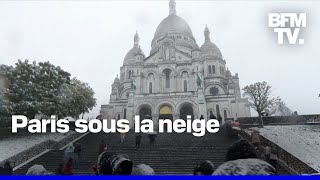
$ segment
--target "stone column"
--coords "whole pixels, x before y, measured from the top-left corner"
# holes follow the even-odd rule
[[[173,114],[173,120],[180,119],[180,114],[176,112],[176,113]]]
[[[162,79],[162,75],[160,75],[159,78],[159,84],[158,93],[163,93],[164,91],[164,89],[162,83],[163,85]]]
[[[152,114],[152,118],[154,125],[154,130],[157,131],[158,131],[159,123],[159,114]]]
[[[134,127],[133,128],[134,124],[134,94],[135,94],[134,90],[129,90],[128,102],[127,107],[126,117],[128,118],[129,122],[130,129],[133,129]]]
[[[199,111],[198,117],[199,119],[202,114],[204,118],[205,119],[207,120],[206,103],[204,97],[204,91],[202,87],[199,87],[197,91],[198,99],[198,101]]]

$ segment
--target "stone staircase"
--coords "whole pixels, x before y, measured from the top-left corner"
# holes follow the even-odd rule
[[[155,170],[156,174],[192,174],[195,166],[200,162],[205,160],[209,160],[217,167],[224,162],[225,152],[234,140],[227,137],[220,133],[212,134],[208,133],[202,137],[195,137],[191,134],[183,133],[162,133],[157,135],[156,143],[151,147],[149,143],[148,135],[144,134],[143,135],[142,141],[140,149],[135,149],[135,136],[133,132],[129,132],[127,135],[124,143],[120,143],[120,135],[116,133],[109,134],[101,133],[96,134],[90,133],[76,142],[83,144],[82,145],[82,151],[80,159],[80,168],[74,170],[74,174],[93,174],[92,167],[96,162],[98,157],[98,147],[101,140],[104,139],[108,147],[108,151],[118,153],[126,153],[136,165],[143,163],[149,165]],[[53,172],[58,167],[58,163],[62,162],[63,154],[63,150],[52,150],[24,165],[15,171],[15,174],[26,174],[28,168],[35,164],[42,164],[49,172]]]

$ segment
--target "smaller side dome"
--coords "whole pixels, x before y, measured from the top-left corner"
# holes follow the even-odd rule
[[[144,58],[145,56],[141,48],[139,47],[134,47],[130,50],[129,50],[124,59],[125,61],[130,60],[134,60],[136,55],[142,55]]]
[[[200,56],[203,57],[209,56],[210,57],[218,59],[223,59],[222,56],[222,54],[220,50],[215,44],[211,42],[210,37],[210,32],[207,26],[206,27],[204,31],[205,41],[205,42],[200,48],[201,52]]]
[[[118,74],[114,80],[114,83],[116,83],[120,82],[120,79],[118,78]]]
[[[115,88],[119,88],[120,84],[120,79],[118,78],[118,74],[117,76],[114,80],[113,85],[112,83],[113,90]]]
[[[133,48],[129,50],[124,59],[124,63],[126,63],[126,62],[131,60],[135,60],[137,54],[138,55],[142,55],[144,59],[145,56],[144,53],[140,47],[139,42],[140,39],[138,34],[136,31],[136,34],[134,36],[134,44]]]
[[[227,67],[226,73],[226,77],[231,77],[232,75],[229,69]]]

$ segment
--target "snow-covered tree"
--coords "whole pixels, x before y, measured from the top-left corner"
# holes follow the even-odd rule
[[[19,60],[11,71],[7,73],[10,83],[8,94],[8,98],[11,107],[10,114],[15,114],[24,115],[31,119],[37,114],[41,114],[47,116],[56,115],[60,118],[71,116],[78,116],[79,114],[87,112],[95,106],[96,102],[93,91],[87,84],[75,79],[71,79],[71,75],[58,66],[55,66],[49,62],[39,62],[38,64],[35,62],[31,63],[27,60],[23,61]]]
[[[0,127],[2,123],[3,124],[5,124],[7,123],[5,122],[10,120],[11,104],[7,97],[8,88],[7,90],[6,87],[6,81],[3,79],[4,84],[1,85],[4,85],[0,87]],[[2,64],[1,66],[0,64],[0,73],[5,76],[12,70],[12,68],[11,66],[7,66]]]
[[[33,118],[37,114],[42,114],[47,115],[56,113],[56,103],[55,98],[58,94],[58,90],[61,85],[65,83],[70,83],[70,74],[59,67],[53,65],[48,62],[41,62],[37,64],[36,62],[31,63],[27,60],[24,61],[18,60],[15,67],[8,75],[10,81],[9,92],[8,96],[13,105],[13,114],[19,114],[27,116],[29,118]]]
[[[279,98],[276,98],[272,97],[272,88],[267,82],[263,81],[264,82],[259,82],[249,85],[248,85],[243,88],[244,94],[244,96],[248,97],[249,103],[252,108],[257,111],[258,114],[260,118],[260,126],[263,126],[262,114],[266,109],[270,109]]]
[[[83,115],[91,110],[96,104],[96,100],[94,97],[94,92],[90,86],[86,83],[80,82],[82,81],[75,79],[77,78],[73,78],[70,84],[64,84],[60,89],[60,93],[58,97],[58,101],[61,103],[61,107],[62,109],[60,111],[62,116],[70,116],[75,117],[80,115],[81,114]]]
[[[77,93],[75,97],[74,97],[75,99],[78,111],[82,114],[82,119],[84,114],[89,112],[89,110],[93,110],[92,109],[96,104],[96,100],[94,97],[94,92],[92,88],[86,83],[81,82],[81,81],[74,78],[71,83],[75,88],[76,86]]]

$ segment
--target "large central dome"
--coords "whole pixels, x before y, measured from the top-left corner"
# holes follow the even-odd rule
[[[169,14],[166,18],[161,21],[156,30],[151,45],[152,48],[150,54],[154,53],[158,50],[162,43],[162,41],[165,37],[169,37],[174,39],[177,46],[181,46],[183,48],[187,48],[192,49],[196,44],[196,42],[191,30],[191,29],[186,21],[180,17],[176,15],[176,11],[175,4],[174,0],[170,0],[169,7]]]
[[[171,14],[163,20],[161,22],[158,26],[155,33],[153,41],[157,39],[162,36],[164,36],[167,34],[172,33],[185,35],[194,40],[194,38],[191,30],[189,26],[185,20],[175,14]]]

